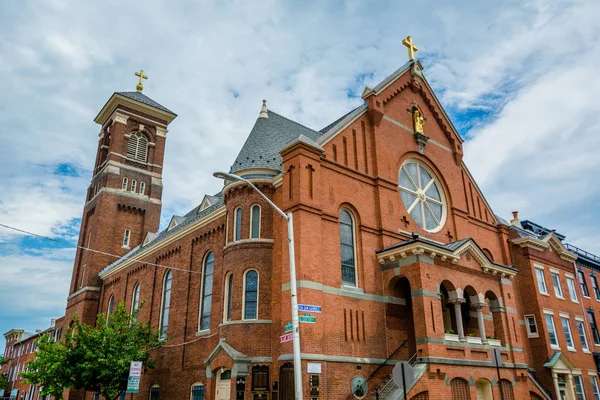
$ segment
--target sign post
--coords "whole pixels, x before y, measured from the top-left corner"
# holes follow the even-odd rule
[[[142,367],[143,363],[138,361],[132,361],[130,365],[129,375],[127,385],[126,393],[138,393],[141,376]]]

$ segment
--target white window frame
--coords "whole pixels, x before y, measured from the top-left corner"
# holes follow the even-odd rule
[[[130,248],[131,230],[128,228],[124,230],[123,243],[122,248],[128,249]]]
[[[123,177],[122,184],[122,185],[121,189],[126,191],[128,187],[128,179],[127,177]]]
[[[200,292],[199,317],[198,322],[198,332],[210,332],[210,328],[212,317],[212,309],[214,302],[214,289],[215,269],[216,259],[215,254],[212,250],[208,250],[205,254],[202,265],[201,283]],[[211,291],[211,307],[209,319],[209,328],[203,330],[201,326],[202,321],[202,317],[205,293],[205,288],[204,288],[206,277],[206,264],[211,252],[213,257],[213,274],[212,284]]]
[[[570,298],[572,302],[579,303],[575,284],[575,277],[571,274],[565,274]]]
[[[594,399],[595,400],[600,400],[600,389],[598,385],[598,383],[597,376],[595,375],[590,374],[590,378],[592,387],[592,392]]]
[[[579,400],[586,400],[585,392],[585,388],[583,384],[582,374],[575,374],[574,372],[573,377],[573,387],[576,399]],[[579,382],[579,386],[581,387],[581,397],[579,397],[579,393],[577,391],[577,382]]]
[[[200,382],[196,382],[192,384],[190,390],[190,400],[194,399],[193,398],[193,391],[195,387],[204,387],[204,392],[203,392],[205,399],[207,394],[206,392],[206,388],[204,384]]]
[[[538,338],[539,336],[539,330],[536,319],[534,314],[527,314],[529,315],[524,315],[526,328],[528,337],[531,338]],[[532,318],[536,331],[535,333],[530,331],[530,327],[529,318]]]
[[[141,294],[141,287],[139,282],[134,285],[134,288],[132,294],[132,299],[131,314],[132,314],[137,310],[139,310],[139,306]]]
[[[544,268],[543,266],[538,264],[534,264],[534,267],[537,284],[539,293],[546,296],[549,296],[548,289],[545,279]],[[540,276],[538,273],[542,274]]]
[[[576,325],[578,334],[582,347],[582,351],[585,353],[590,353],[589,343],[585,329],[585,322],[584,317],[580,316],[575,316]],[[580,333],[580,325],[582,329]],[[583,339],[581,334],[581,333],[583,333]]]
[[[258,204],[253,204],[250,208],[250,221],[249,238],[252,239],[257,239],[261,238],[261,233],[262,225],[261,227],[262,217],[262,209],[260,205]],[[253,218],[253,208],[258,207],[259,212],[258,219],[259,217],[258,228],[258,234],[257,238],[252,236]]]
[[[229,318],[228,312],[230,304],[230,300],[233,300],[232,295],[232,290],[230,290],[229,285],[230,280],[234,277],[232,272],[228,272],[225,277],[224,284],[224,288],[223,292],[224,294],[223,305],[224,303],[223,312],[223,323],[231,322],[234,318]]]
[[[166,299],[165,293],[167,278],[170,273],[171,286],[169,289],[169,308],[167,311],[168,317],[166,318],[170,319],[171,300],[171,296],[173,288],[173,274],[171,268],[165,272],[162,282],[161,299],[160,309],[159,322],[158,330],[159,328],[159,340],[166,340],[168,337],[167,333],[170,320],[169,322],[168,320],[164,332],[163,331],[163,322],[165,310],[164,307],[165,297]]]
[[[109,299],[109,301],[107,307],[106,319],[108,322],[109,317],[114,311],[114,304],[115,302],[114,295],[111,295]]]
[[[554,293],[556,298],[563,300],[564,300],[564,297],[562,289],[560,282],[560,275],[558,270],[550,269],[551,279],[554,289]]]
[[[259,319],[259,310],[260,300],[259,296],[260,282],[260,275],[259,271],[253,268],[250,268],[244,272],[243,278],[242,295],[242,320],[246,321],[257,320]],[[257,297],[256,304],[257,302],[256,314],[255,318],[245,318],[246,294],[246,280],[247,274],[252,271],[257,272],[257,290],[256,288]]]
[[[596,275],[592,273],[590,273],[590,280],[593,293],[594,291],[594,296],[598,302],[599,301],[600,301],[599,293],[597,292],[600,292],[600,287],[598,287],[598,281]]]
[[[575,347],[575,343],[573,338],[572,331],[570,325],[570,319],[568,315],[569,314],[560,313],[559,316],[564,335],[565,335],[565,341],[567,348],[568,351],[576,351]],[[565,322],[566,320],[566,331],[565,328],[564,322]],[[569,342],[570,341],[572,345],[570,347]]]
[[[140,184],[139,194],[141,195],[145,195],[145,189],[146,185],[144,181],[141,181]]]
[[[241,226],[242,224],[243,226],[243,211],[242,207],[236,207],[234,211],[234,221],[233,240],[234,242],[242,239],[242,230],[240,225],[239,229],[239,233],[240,233],[239,237],[237,237],[238,227],[238,221],[237,217],[238,211],[241,211],[241,217],[239,222]]]
[[[558,336],[554,319],[553,311],[543,310],[545,322],[546,324],[546,328],[548,332],[548,338],[550,345],[550,349],[560,350],[560,344],[559,346]],[[556,344],[553,344],[551,340],[550,332],[550,328],[552,328],[553,333],[556,340]]]
[[[589,288],[587,284],[587,282],[585,278],[585,272],[581,269],[577,268],[579,269],[576,269],[576,275],[579,285],[581,289],[582,297],[583,297],[587,299],[591,299],[590,294]],[[586,297],[584,290],[584,286],[587,291],[588,295]],[[580,281],[580,277],[581,279],[583,281]]]
[[[342,286],[344,287],[359,288],[358,273],[358,251],[357,247],[358,245],[356,225],[356,220],[355,216],[353,212],[347,208],[342,208],[337,215],[341,215],[343,211],[348,213],[350,217],[351,221],[352,233],[353,236],[352,241],[354,257],[354,284],[345,283],[342,275]],[[339,244],[340,250],[340,273],[342,274],[343,269],[341,256],[342,258],[341,250],[342,246],[341,239],[341,217],[340,219],[338,229],[340,236]]]
[[[131,192],[135,193],[137,189],[137,180],[133,179],[132,178],[131,185]]]

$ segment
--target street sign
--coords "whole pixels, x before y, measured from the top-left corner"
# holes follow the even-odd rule
[[[10,399],[16,399],[18,395],[18,389],[12,389],[10,395]]]
[[[291,322],[288,322],[284,327],[284,333],[288,333],[293,331],[293,327]]]
[[[280,336],[280,343],[288,342],[293,340],[293,333],[287,333],[285,334]]]
[[[141,376],[142,367],[143,363],[138,361],[132,361],[130,364],[129,376]]]
[[[306,314],[302,316],[299,316],[299,322],[312,323],[316,323],[316,317],[312,317],[309,313]]]
[[[4,397],[4,393],[5,391],[4,389],[0,389],[0,398]]]
[[[298,311],[312,312],[319,313],[322,311],[321,306],[311,305],[298,304]]]
[[[415,382],[415,376],[413,367],[407,362],[398,362],[394,367],[392,371],[393,376],[393,380],[395,384],[400,390],[404,390],[406,388],[410,389]]]
[[[130,364],[129,377],[128,377],[126,393],[138,393],[141,376],[142,368],[143,363],[138,361],[132,361]]]
[[[139,390],[140,378],[139,376],[129,376],[128,380],[127,385],[126,393],[138,393]]]

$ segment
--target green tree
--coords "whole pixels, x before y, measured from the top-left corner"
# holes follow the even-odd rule
[[[155,367],[157,359],[151,357],[151,351],[161,346],[162,342],[159,338],[159,332],[152,329],[149,322],[144,323],[136,319],[137,310],[133,315],[126,313],[125,305],[122,301],[113,313],[108,316],[108,320],[102,313],[98,315],[95,328],[75,319],[72,328],[68,329],[65,337],[65,341],[54,345],[65,351],[64,358],[60,360],[68,379],[59,378],[65,388],[83,389],[87,391],[98,392],[107,400],[117,399],[126,386],[126,381],[131,361],[143,361],[145,370]],[[31,383],[35,382],[46,387],[45,383],[35,378],[45,375],[41,370],[41,365],[34,365],[32,361],[31,371],[21,374]],[[41,346],[38,353],[43,352]]]
[[[45,334],[36,341],[38,349],[36,352],[36,358],[28,363],[27,370],[19,374],[30,384],[41,386],[40,394],[43,396],[49,395],[54,397],[58,400],[62,400],[64,389],[70,387],[72,382],[71,378],[70,367],[67,362],[67,352],[64,342],[55,342],[51,335]]]
[[[9,383],[8,378],[6,373],[2,374],[0,372],[0,390],[8,390],[9,386]],[[3,356],[0,356],[0,368],[6,364],[10,361],[10,359]]]

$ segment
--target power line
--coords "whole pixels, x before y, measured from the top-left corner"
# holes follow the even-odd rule
[[[140,260],[133,257],[122,256],[97,250],[82,246],[73,244],[63,240],[57,239],[52,238],[21,229],[11,226],[0,223],[0,227],[3,227],[7,229],[22,233],[27,235],[37,237],[46,240],[66,245],[70,248],[76,248],[95,253],[99,254],[113,257],[117,259],[126,260],[130,260],[136,263],[146,264],[146,265],[163,268],[179,271],[192,274],[201,274],[201,271],[195,271],[153,263]]]

